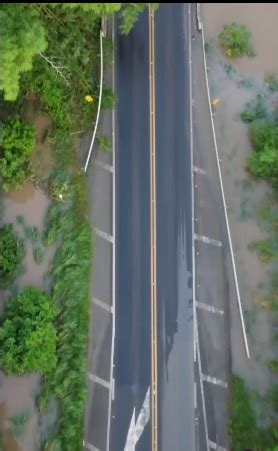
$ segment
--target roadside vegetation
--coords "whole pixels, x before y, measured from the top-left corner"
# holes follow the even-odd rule
[[[225,52],[228,57],[237,57],[246,55],[253,58],[256,54],[252,42],[252,37],[250,32],[245,25],[241,25],[236,23],[232,23],[230,24],[224,25],[223,31],[219,35],[219,40],[220,46]]]
[[[241,451],[247,449],[251,449],[255,451],[277,451],[278,432],[274,424],[266,429],[258,427],[255,410],[253,406],[251,393],[247,388],[243,380],[238,376],[233,376],[231,384],[231,388],[229,410],[229,433],[232,444],[233,451]],[[266,397],[273,399],[273,393],[269,392]],[[276,414],[278,413],[276,403]]]
[[[93,257],[92,230],[88,217],[87,187],[85,176],[80,166],[79,143],[95,119],[99,93],[99,35],[102,15],[119,14],[121,33],[128,33],[148,4],[61,4],[1,4],[0,14],[1,28],[1,50],[4,64],[0,76],[0,108],[5,118],[0,125],[0,176],[5,192],[13,188],[20,189],[26,180],[33,181],[45,191],[51,202],[43,230],[28,226],[29,218],[17,216],[16,225],[24,235],[22,239],[13,229],[13,225],[3,225],[0,230],[0,279],[2,287],[11,289],[24,256],[24,240],[30,240],[35,261],[39,264],[43,261],[45,251],[50,245],[56,249],[52,265],[47,275],[50,285],[50,291],[46,293],[36,287],[30,286],[17,293],[13,291],[0,322],[0,364],[6,375],[19,375],[37,372],[42,376],[41,390],[36,399],[41,422],[54,404],[58,415],[54,425],[42,439],[40,445],[42,449],[78,451],[82,446],[86,395],[87,344],[89,321],[89,284]],[[49,117],[52,125],[43,138],[51,147],[53,166],[50,177],[37,176],[31,162],[31,156],[36,146],[36,127],[25,119],[25,111],[29,104],[39,114]],[[20,439],[31,416],[24,412],[11,419],[14,436]],[[115,104],[116,96],[107,85],[103,90],[102,109],[109,109]],[[112,44],[107,37],[104,41],[105,61],[111,59]],[[104,151],[111,148],[106,136],[98,135],[99,144]]]

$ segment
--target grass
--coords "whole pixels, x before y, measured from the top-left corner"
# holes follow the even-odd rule
[[[104,135],[98,134],[97,137],[98,144],[100,149],[104,151],[109,152],[112,150],[112,146],[111,142],[108,137]]]
[[[63,450],[79,450],[83,437],[83,420],[86,398],[86,356],[89,321],[89,282],[92,260],[92,253],[91,230],[87,216],[87,204],[84,175],[76,174],[73,181],[74,198],[66,210],[55,201],[48,212],[48,223],[45,240],[49,244],[56,241],[58,245],[51,272],[53,286],[52,291],[52,299],[62,312],[57,321],[58,337],[58,344],[57,348],[58,360],[57,369],[51,376],[46,379],[46,384],[57,400],[59,405],[58,433],[55,439],[59,441]]]
[[[229,404],[229,434],[233,451],[242,451],[246,449],[251,449],[254,451],[274,451],[277,438],[277,430],[274,425],[266,429],[262,429],[257,426],[256,415],[253,405],[252,405],[250,393],[243,380],[238,376],[233,376],[231,384],[231,392]],[[272,400],[277,399],[277,394],[272,394]]]

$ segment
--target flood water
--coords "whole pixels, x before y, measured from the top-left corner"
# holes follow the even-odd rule
[[[264,95],[263,99],[267,101],[267,108],[271,109],[272,101],[277,103],[277,99],[271,100],[263,79],[267,73],[274,72],[278,73],[278,59],[276,55],[278,44],[277,22],[278,12],[278,4],[212,4],[206,3],[201,6],[201,12],[204,25],[205,42],[211,44],[206,54],[211,97],[221,99],[214,118],[218,148],[222,161],[221,165],[226,201],[229,208],[229,219],[245,319],[247,324],[248,337],[252,360],[248,362],[237,339],[232,340],[233,371],[243,376],[249,386],[257,389],[264,394],[274,380],[266,366],[267,360],[275,358],[273,351],[273,316],[269,310],[263,308],[258,300],[269,285],[268,273],[270,266],[261,262],[256,255],[248,250],[248,243],[266,238],[267,234],[258,225],[257,209],[265,204],[265,195],[271,190],[266,183],[253,181],[246,172],[246,159],[252,150],[248,134],[248,126],[241,121],[239,115],[244,109],[246,103],[256,98],[258,92]],[[218,47],[218,36],[224,25],[233,22],[246,25],[252,33],[254,46],[257,54],[256,58],[227,58]],[[241,335],[241,330],[232,330],[232,337]],[[228,70],[227,65],[232,65]]]
[[[33,451],[38,449],[38,413],[35,407],[35,397],[39,390],[41,377],[37,374],[28,374],[21,377],[7,377],[0,371],[0,427],[3,433],[4,449],[8,451]],[[24,234],[23,226],[15,221],[19,215],[23,217],[27,227],[37,227],[42,235],[46,213],[51,201],[44,191],[34,183],[27,181],[20,190],[12,190],[2,198],[3,205],[1,219],[2,223],[13,223],[16,231],[24,238],[26,252],[23,262],[23,269],[16,281],[16,286],[18,291],[28,285],[33,285],[42,289],[47,289],[45,274],[49,271],[54,253],[54,248],[43,248],[44,256],[42,263],[37,264],[33,256],[34,244]],[[45,177],[49,175],[52,168],[52,161],[49,146],[43,144],[44,137],[51,123],[48,118],[35,115],[32,105],[28,105],[24,118],[35,123],[37,130],[37,145],[33,153],[32,158],[35,174],[39,177]],[[24,434],[17,441],[12,433],[10,420],[12,416],[29,411],[30,417],[25,427]],[[0,311],[4,311],[4,304],[10,300],[10,292],[8,290],[0,292]]]
[[[234,22],[241,24],[246,25],[252,34],[252,40],[257,54],[255,58],[249,58],[245,57],[233,59],[232,62],[236,69],[250,75],[263,78],[266,73],[278,71],[277,48],[277,27],[278,7],[278,3],[203,3],[201,7],[202,9],[202,15],[205,26],[206,40],[215,39],[222,30],[224,24],[228,24]]]

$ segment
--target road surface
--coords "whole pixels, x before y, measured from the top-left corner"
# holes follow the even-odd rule
[[[194,449],[194,385],[193,344],[191,196],[190,117],[189,73],[189,44],[188,5],[181,4],[161,5],[155,16],[155,69],[157,205],[157,300],[158,400],[158,427],[159,449],[178,451],[182,449]],[[116,118],[116,292],[114,374],[115,381],[111,417],[110,451],[122,451],[131,435],[130,428],[135,407],[135,422],[138,417],[151,382],[151,329],[150,268],[150,145],[149,48],[148,14],[146,11],[128,36],[116,35],[116,86],[118,98]],[[137,443],[136,450],[151,450],[151,421],[148,421]]]
[[[134,30],[126,37],[116,33],[116,90],[118,98],[116,114],[116,204],[116,258],[115,265],[116,269],[115,326],[114,377],[115,381],[112,408],[110,446],[110,451],[123,451],[125,446],[134,408],[137,419],[151,382],[151,365],[150,290],[150,183],[149,154],[150,150],[149,133],[149,111],[148,44],[148,15],[147,10],[140,18]],[[146,451],[150,449],[151,437],[150,421],[148,422],[135,450]]]
[[[192,277],[192,242],[191,175],[190,118],[189,53],[189,23],[188,4],[161,4],[156,14],[155,32],[156,50],[156,104],[157,156],[157,247],[158,349],[159,427],[159,451],[195,450],[194,439],[195,435],[194,420],[194,377],[193,332]]]

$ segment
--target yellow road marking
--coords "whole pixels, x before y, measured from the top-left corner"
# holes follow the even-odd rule
[[[158,406],[157,391],[158,387],[157,380],[157,290],[156,279],[157,273],[156,250],[156,150],[155,105],[155,60],[154,37],[154,12],[149,5],[149,82],[150,104],[150,184],[151,192],[150,215],[151,237],[151,409],[152,431],[152,451],[158,451]]]

